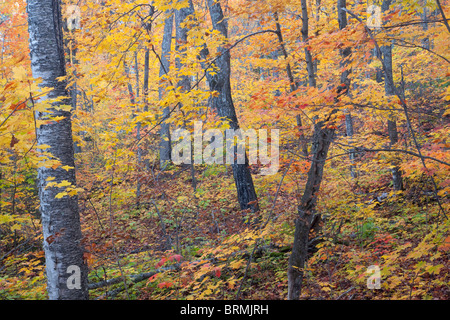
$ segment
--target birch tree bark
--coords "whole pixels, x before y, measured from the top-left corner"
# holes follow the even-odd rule
[[[39,167],[38,172],[40,209],[42,220],[47,280],[47,288],[49,299],[55,300],[72,299],[88,299],[87,280],[88,269],[83,258],[82,238],[78,207],[78,200],[76,196],[65,196],[61,198],[54,198],[58,193],[65,190],[56,187],[46,188],[47,179],[54,176],[56,182],[68,181],[75,186],[74,156],[71,121],[71,112],[51,108],[51,112],[36,112],[36,120],[45,120],[52,116],[62,116],[66,118],[58,122],[52,121],[37,128],[37,144],[51,146],[46,151],[50,152],[54,158],[60,160],[62,166],[68,166],[73,169]],[[27,0],[29,35],[29,42],[33,77],[43,79],[41,86],[54,89],[49,93],[41,97],[41,101],[68,96],[65,81],[59,81],[55,78],[66,75],[63,43],[60,0]],[[52,106],[70,105],[70,99],[64,99],[58,102],[53,102]]]

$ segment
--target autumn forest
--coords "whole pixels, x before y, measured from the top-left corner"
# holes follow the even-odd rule
[[[450,0],[1,0],[0,13],[0,300],[450,300],[450,49]]]

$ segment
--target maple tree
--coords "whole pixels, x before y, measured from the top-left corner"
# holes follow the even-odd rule
[[[0,299],[15,299],[157,299],[448,299],[449,262],[450,152],[450,55],[449,0],[387,0],[368,3],[357,0],[272,0],[256,1],[138,0],[3,1],[0,5],[1,72],[0,89]],[[265,163],[249,163],[215,164],[194,161],[179,165],[171,161],[178,128],[194,134],[200,120],[204,131],[233,129],[280,130],[279,171],[272,175],[262,175]],[[66,272],[70,264],[82,268],[80,290],[62,290],[71,274]],[[57,29],[44,26],[37,4],[55,12]],[[367,281],[375,265],[381,276],[381,290],[367,288]],[[58,40],[51,50],[50,45],[45,36]],[[56,255],[58,268],[51,267]]]

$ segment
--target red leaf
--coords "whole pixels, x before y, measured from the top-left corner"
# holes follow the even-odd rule
[[[151,282],[157,278],[158,274],[155,274],[149,278],[148,282]]]
[[[221,275],[221,269],[218,267],[217,267],[214,269],[216,277],[218,277],[218,279]]]
[[[164,265],[167,260],[164,256],[156,265],[157,269],[158,268]]]

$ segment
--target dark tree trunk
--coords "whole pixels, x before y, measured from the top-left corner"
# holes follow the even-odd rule
[[[338,96],[345,94],[349,94],[350,86],[350,80],[349,76],[352,70],[346,68],[342,73],[340,79],[340,84],[337,91]],[[342,8],[346,8],[346,0],[337,0],[337,6],[339,29],[342,30],[347,27],[347,16],[346,11],[342,10]],[[350,112],[346,112],[345,116],[346,134],[350,139],[350,144],[352,143],[351,139],[352,139],[354,133],[352,116]],[[342,57],[341,67],[344,67],[348,65],[349,61],[347,60],[351,54],[351,48],[347,47],[339,51]],[[352,179],[357,177],[355,170],[354,163],[355,155],[353,147],[350,151],[349,156],[351,163],[350,168],[350,172]]]
[[[293,246],[288,267],[288,300],[295,300],[299,299],[301,293],[305,263],[307,259],[307,253],[309,242],[310,231],[313,226],[319,223],[321,215],[316,213],[317,196],[322,181],[323,171],[329,148],[334,136],[335,129],[328,128],[321,121],[314,125],[314,130],[311,149],[311,164],[305,189],[298,210],[299,217],[295,220],[295,229]],[[307,5],[306,1],[302,0],[302,20],[303,22],[302,33],[304,37],[303,41],[307,41],[308,29],[308,18]],[[308,69],[309,86],[315,86],[315,76],[312,61]],[[308,67],[308,56],[309,50],[305,49],[307,65]]]
[[[143,88],[143,105],[144,103],[143,111],[148,113],[149,109],[149,103],[148,99],[149,89],[149,79],[150,57],[150,49],[151,43],[149,42],[145,48],[144,59],[144,65]],[[149,148],[145,144],[142,153],[144,167],[148,172],[150,169],[150,161],[147,156],[149,152],[145,150]],[[147,33],[150,34],[152,27],[152,22],[148,22],[150,23],[145,23],[144,27]],[[149,17],[153,17],[155,10],[154,6],[151,6],[149,12]],[[148,126],[145,126],[141,129],[147,130]]]
[[[72,30],[79,29],[79,21],[78,23],[80,17],[75,17],[79,14],[74,10],[69,11],[70,16],[63,23],[63,29],[66,36],[64,38],[64,44],[66,55],[66,62],[71,66],[74,73],[74,81],[69,90],[70,95],[71,99],[72,111],[76,110],[77,106],[77,100],[78,92],[76,78],[76,74],[75,65],[79,63],[76,59],[77,50],[76,47],[75,38],[73,35]],[[81,153],[81,146],[76,142],[74,142],[74,154]]]
[[[144,112],[148,112],[149,108],[148,94],[149,92],[149,71],[150,55],[150,51],[148,47],[145,49],[144,60],[144,69],[143,90],[144,107],[143,110]],[[143,150],[142,156],[144,157],[143,161],[145,169],[148,171],[150,170],[150,162],[148,156],[147,158],[148,152],[148,151],[144,150],[147,149],[147,145]],[[143,128],[144,132],[147,128],[147,126],[144,126]]]
[[[192,1],[189,1],[189,6],[176,11],[175,14],[175,25],[176,41],[175,50],[180,56],[175,59],[175,68],[180,71],[183,66],[180,60],[180,57],[184,56],[186,51],[186,45],[188,41],[188,28],[184,28],[180,25],[186,20],[186,18],[194,13],[194,9]],[[180,92],[188,92],[191,88],[191,80],[189,75],[183,75],[177,85],[177,87],[181,88]],[[194,157],[193,151],[191,153],[191,160],[189,165],[191,174],[192,186],[195,193],[196,187],[197,184],[195,176]],[[183,105],[180,103],[179,107],[184,117],[184,127],[186,130],[186,119],[189,115],[183,111]]]
[[[164,121],[169,117],[170,107],[165,107],[163,111],[163,118],[160,129],[160,145],[159,149],[160,157],[160,167],[163,168],[171,161],[171,154],[172,150],[171,145],[170,124]],[[164,23],[164,31],[162,45],[161,59],[161,63],[159,75],[161,77],[165,75],[169,71],[170,65],[170,55],[172,43],[173,23],[174,18],[172,13],[170,12]],[[162,100],[165,90],[163,85],[159,85],[159,99]]]
[[[72,299],[88,299],[87,280],[88,269],[83,258],[83,247],[81,243],[82,238],[78,208],[78,200],[76,196],[65,196],[61,198],[54,197],[65,189],[56,187],[46,188],[48,177],[54,177],[56,182],[69,181],[74,187],[76,183],[74,169],[65,170],[60,167],[56,169],[40,167],[38,171],[40,210],[42,218],[45,258],[46,256],[47,289],[49,298],[53,300]],[[42,86],[54,89],[47,96],[41,97],[41,101],[68,95],[65,81],[57,81],[56,78],[66,75],[63,45],[60,2],[56,0],[29,0],[27,5],[30,45],[31,65],[33,77],[43,79]],[[51,147],[47,150],[65,166],[74,167],[74,156],[71,121],[71,112],[52,109],[48,112],[36,112],[36,118],[43,121],[51,116],[64,116],[63,120],[41,125],[37,130],[37,145],[47,145]],[[64,104],[70,106],[70,101],[53,102],[54,107]]]
[[[211,97],[211,103],[212,107],[217,113],[219,117],[224,117],[228,120],[231,129],[238,130],[239,126],[232,98],[230,78],[231,65],[230,58],[230,52],[225,48],[219,48],[220,56],[215,60],[215,64],[218,69],[214,76],[207,72],[207,77],[211,91],[218,92],[218,96]],[[250,209],[255,212],[259,210],[257,199],[252,177],[249,168],[247,156],[245,156],[245,164],[239,164],[235,163],[231,164],[239,202],[241,210]],[[221,1],[208,0],[209,11],[214,29],[220,32],[226,38],[228,38],[228,26],[227,21],[224,17],[220,3]],[[203,57],[207,57],[207,48],[202,53]],[[235,152],[238,150],[235,147]]]
[[[130,98],[131,108],[135,108],[137,101],[139,97],[139,92],[136,87],[136,96],[134,92],[132,84],[129,82],[127,82],[127,87]],[[140,205],[141,189],[141,183],[138,178],[136,185],[136,206],[138,209]],[[140,169],[141,164],[141,160],[142,150],[139,144],[136,152],[137,158],[137,165]],[[124,57],[124,67],[127,78],[130,78],[130,70],[127,63],[126,58],[126,54]],[[141,123],[139,122],[136,127],[136,141],[140,141],[140,135]],[[135,63],[135,72],[137,73],[138,66],[136,58]],[[134,109],[132,115],[133,118],[136,117],[136,113],[137,109]],[[136,76],[136,82],[137,88],[139,85],[138,76]]]
[[[395,84],[388,79],[393,79],[393,73],[392,50],[392,45],[379,47],[381,52],[384,66],[384,74],[385,92],[386,96],[390,96],[395,95]],[[391,169],[393,181],[393,190],[403,190],[403,181],[400,169],[398,165],[396,165]],[[398,142],[398,136],[396,120],[393,116],[392,118],[388,120],[388,133],[390,140],[390,145],[392,146]],[[388,11],[391,3],[391,0],[385,0],[382,5],[382,12]]]
[[[400,169],[397,165],[391,169],[391,170],[393,181],[393,188],[398,191],[403,189],[403,181]],[[398,135],[396,121],[388,120],[388,132],[390,140],[390,144],[391,146],[397,143],[398,141]]]
[[[321,184],[325,162],[331,142],[334,136],[334,129],[324,127],[323,122],[315,124],[313,137],[311,154],[312,154],[311,164],[305,189],[301,202],[298,208],[299,217],[295,220],[295,231],[292,252],[289,260],[288,275],[288,300],[298,300],[301,293],[305,262],[307,258],[307,251],[308,247],[310,230],[314,221],[318,219],[320,215],[316,213],[317,195]]]
[[[308,83],[310,87],[316,87],[316,81],[315,68],[314,63],[312,59],[312,55],[309,47],[305,45],[305,58],[307,67],[308,79]],[[308,24],[309,22],[307,4],[307,0],[301,0],[302,18],[302,27],[301,31],[302,35],[302,39],[306,44],[310,41],[308,39],[309,37],[309,28]]]

